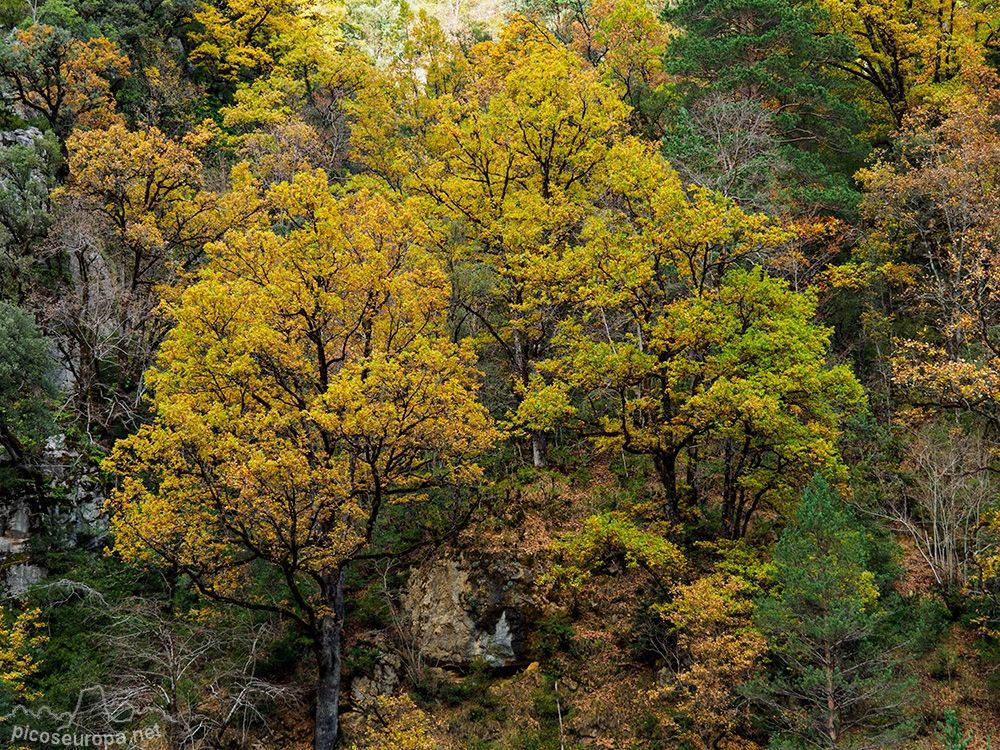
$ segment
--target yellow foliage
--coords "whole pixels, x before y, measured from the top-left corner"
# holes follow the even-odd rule
[[[4,623],[0,624],[0,681],[12,689],[18,698],[29,701],[40,697],[40,693],[30,693],[26,686],[26,681],[38,671],[39,665],[32,653],[49,640],[42,631],[46,624],[39,621],[41,611],[35,608],[19,613],[11,624]]]
[[[349,746],[349,750],[434,750],[439,746],[429,734],[431,723],[426,714],[418,708],[409,697],[409,696],[377,696],[365,712],[365,717],[361,727],[361,736]]]
[[[960,2],[956,0],[865,0],[821,0],[820,4],[829,12],[829,23],[832,28],[848,37],[855,45],[857,57],[844,66],[845,71],[872,86],[872,97],[882,96],[882,108],[872,98],[864,106],[874,107],[876,116],[885,112],[891,125],[898,127],[910,110],[936,98],[951,88],[966,61],[981,61],[996,30],[997,17],[989,4]]]
[[[190,37],[195,46],[190,55],[191,62],[206,68],[212,75],[231,80],[239,80],[251,73],[267,73],[287,49],[288,37],[299,20],[298,11],[301,4],[293,0],[228,0],[217,5],[201,2],[191,19],[203,28],[191,33]]]
[[[184,271],[191,260],[199,256],[205,243],[221,236],[229,225],[245,222],[258,208],[241,201],[237,195],[222,199],[203,186],[203,167],[196,153],[214,136],[210,127],[195,128],[181,142],[167,137],[155,127],[139,131],[130,131],[124,123],[116,122],[106,129],[78,130],[68,140],[70,175],[67,187],[61,192],[76,198],[90,198],[96,203],[97,211],[107,217],[116,233],[121,254],[116,258],[131,289],[162,281],[165,268]]]
[[[12,84],[14,99],[31,113],[44,116],[61,140],[65,140],[73,127],[105,127],[116,120],[114,99],[111,93],[111,82],[126,75],[129,62],[109,40],[102,36],[84,42],[73,38],[64,30],[41,24],[35,24],[26,29],[19,29],[14,32],[14,45],[3,62],[0,74]]]
[[[576,589],[588,578],[592,569],[617,556],[622,556],[628,568],[641,567],[659,582],[664,578],[669,578],[686,569],[687,562],[680,548],[666,538],[673,530],[667,524],[655,523],[647,527],[641,527],[627,514],[620,511],[610,511],[586,518],[580,532],[567,535],[553,543],[552,550],[567,561],[566,565],[556,564],[551,572],[539,582],[561,581]]]
[[[678,645],[689,653],[691,666],[677,674],[673,682],[661,691],[664,697],[673,693],[672,707],[686,718],[688,722],[677,722],[660,707],[661,721],[680,730],[681,738],[704,750],[719,747],[722,742],[731,743],[738,740],[733,735],[745,726],[750,717],[749,702],[739,693],[739,687],[748,682],[761,668],[767,640],[751,625],[754,608],[752,598],[759,590],[754,584],[739,576],[718,572],[700,578],[693,583],[675,587],[673,600],[666,605],[654,605],[654,610],[672,623],[678,635]]]
[[[481,475],[472,458],[498,437],[486,412],[476,401],[477,385],[471,348],[450,343],[443,327],[449,284],[425,249],[427,230],[411,207],[362,191],[336,197],[321,171],[301,173],[267,192],[271,220],[285,229],[279,234],[266,225],[231,231],[210,249],[210,263],[165,308],[176,324],[160,350],[157,369],[147,374],[156,420],[117,445],[104,467],[123,476],[121,485],[108,502],[122,555],[138,559],[159,554],[203,575],[216,592],[239,593],[246,584],[244,568],[253,558],[267,561],[289,574],[323,575],[338,569],[368,544],[381,507],[399,497],[419,501],[425,488],[441,482],[477,481]]]

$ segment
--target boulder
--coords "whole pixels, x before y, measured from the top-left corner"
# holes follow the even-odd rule
[[[478,657],[485,659],[491,666],[512,666],[526,664],[526,639],[529,623],[538,617],[538,608],[532,599],[535,572],[518,561],[496,557],[472,558],[461,556],[437,560],[411,571],[403,603],[411,637],[426,661],[443,666],[466,668]]]

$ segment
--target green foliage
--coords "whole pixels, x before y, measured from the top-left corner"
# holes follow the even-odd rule
[[[933,679],[950,683],[963,673],[963,659],[960,653],[953,647],[945,645],[940,645],[929,658],[926,667],[928,675]]]
[[[551,680],[546,680],[540,687],[533,692],[532,697],[533,710],[538,719],[544,724],[550,724],[554,721],[557,721],[561,703],[557,699],[555,688],[555,681]],[[565,712],[565,706],[561,708]]]
[[[24,303],[31,291],[42,285],[36,274],[40,265],[37,250],[38,243],[46,236],[52,220],[49,193],[55,183],[55,174],[62,160],[58,143],[51,131],[43,138],[35,139],[31,145],[17,144],[0,149],[0,225],[3,229],[0,256],[0,297],[19,305]]]
[[[535,651],[538,657],[542,661],[548,662],[558,653],[567,651],[570,647],[576,631],[571,623],[571,619],[567,614],[558,613],[541,620],[536,626],[534,631],[535,645]]]
[[[53,424],[52,399],[55,392],[50,380],[52,361],[48,342],[44,339],[31,319],[23,310],[9,303],[0,301],[0,445],[15,463],[23,462],[27,454],[38,451],[47,435],[51,434]]]
[[[777,666],[768,681],[759,681],[751,691],[757,699],[780,715],[788,732],[806,742],[824,744],[836,749],[851,732],[863,731],[888,744],[909,731],[904,719],[910,685],[892,675],[898,664],[891,642],[884,640],[884,612],[874,574],[868,569],[869,557],[867,540],[836,493],[818,474],[804,493],[797,513],[776,544],[773,561],[774,589],[756,605],[755,624],[767,638]]]
[[[644,711],[637,721],[636,734],[642,743],[634,746],[635,750],[663,750],[673,746],[662,728],[661,723],[657,716],[652,711]]]
[[[668,69],[686,76],[686,108],[680,108],[677,127],[664,141],[667,156],[703,184],[711,184],[744,204],[772,208],[778,191],[787,193],[780,202],[798,204],[801,210],[812,211],[817,206],[847,214],[859,200],[848,184],[851,175],[864,159],[864,145],[854,137],[860,128],[860,115],[845,95],[845,84],[831,74],[839,63],[853,58],[851,43],[838,33],[816,33],[826,14],[816,2],[790,3],[780,0],[684,0],[667,8],[665,17],[684,31],[673,38],[667,53]]]
[[[110,674],[111,649],[108,643],[102,641],[100,633],[112,625],[111,605],[141,592],[148,597],[162,599],[169,596],[163,585],[164,579],[141,568],[123,565],[118,558],[92,555],[80,550],[63,550],[33,555],[33,560],[47,567],[53,584],[38,586],[30,592],[29,601],[42,609],[43,619],[48,624],[50,639],[40,653],[42,668],[33,685],[44,696],[46,705],[55,710],[72,710],[81,690],[110,682],[114,675]]]
[[[907,648],[916,656],[925,655],[937,647],[951,620],[949,610],[941,600],[935,597],[922,596],[900,601],[891,611],[892,620],[890,625],[897,628]]]
[[[672,575],[685,567],[685,557],[677,545],[667,539],[668,526],[653,524],[651,529],[642,527],[626,513],[621,511],[608,511],[585,519],[580,533],[566,535],[554,543],[553,550],[564,557],[568,564],[556,564],[545,580],[562,580],[572,587],[579,587],[592,571],[600,569],[617,560],[632,568],[639,567],[647,571],[662,586],[664,576]]]
[[[369,641],[363,641],[355,644],[345,650],[343,657],[343,671],[348,674],[371,674],[383,652],[379,646]]]
[[[945,721],[938,725],[938,732],[935,733],[935,738],[943,744],[947,750],[967,750],[970,746],[972,739],[971,733],[967,733],[963,732],[962,726],[957,714],[954,710],[948,709],[945,712]]]
[[[550,447],[548,451],[548,464],[550,468],[556,470],[565,475],[572,486],[579,487],[586,487],[593,481],[593,472],[590,463],[591,457],[582,444],[573,442],[565,442]]]
[[[305,634],[294,623],[289,625],[281,636],[268,645],[267,649],[259,664],[259,669],[262,676],[279,679],[284,678],[294,673],[300,663],[310,655],[311,639]]]
[[[0,0],[0,25],[7,27],[15,26],[23,19],[25,10],[25,4],[24,0]]]
[[[494,698],[488,695],[488,689],[493,680],[493,676],[489,660],[481,655],[477,655],[472,661],[466,675],[460,678],[443,675],[434,676],[426,669],[424,676],[415,687],[424,707],[429,708],[436,704],[456,705],[469,701],[476,703],[487,709],[497,708]]]
[[[76,38],[84,40],[102,35],[114,42],[134,61],[146,62],[157,42],[178,31],[186,16],[197,5],[194,0],[86,0],[47,0],[38,6],[35,15],[37,21],[69,30]]]
[[[554,732],[550,730],[542,733],[527,731],[521,732],[513,736],[510,741],[511,750],[560,750],[561,745],[558,735]]]

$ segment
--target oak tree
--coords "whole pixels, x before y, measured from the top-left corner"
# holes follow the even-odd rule
[[[894,384],[912,404],[975,413],[995,427],[1000,421],[996,373],[1000,363],[1000,348],[996,327],[1000,319],[1000,297],[997,293],[997,254],[1000,247],[997,155],[1000,151],[996,130],[1000,117],[1000,88],[995,73],[984,67],[969,66],[963,73],[964,87],[934,108],[912,112],[899,136],[895,154],[887,154],[858,175],[867,193],[863,207],[873,245],[898,263],[909,263],[914,270],[907,277],[908,293],[896,302],[895,309],[883,311],[888,316],[918,317],[924,323],[905,338],[899,336],[892,359]]]
[[[573,245],[603,186],[595,177],[603,171],[612,146],[625,135],[628,111],[614,91],[547,32],[520,18],[509,23],[497,43],[478,46],[461,88],[436,95],[429,92],[410,100],[414,107],[387,109],[376,93],[356,108],[355,145],[369,166],[399,188],[425,197],[448,222],[457,241],[448,244],[451,265],[462,273],[455,274],[454,303],[463,317],[497,348],[513,387],[514,407],[547,350],[559,314],[552,289],[560,284],[560,257]],[[545,431],[531,432],[534,465],[546,465]],[[417,121],[416,129],[394,113],[399,111]]]
[[[628,209],[595,213],[584,232],[587,239],[565,255],[563,275],[580,282],[562,287],[571,314],[558,324],[551,356],[538,365],[540,374],[532,378],[519,415],[527,423],[548,427],[561,421],[591,438],[599,449],[650,456],[663,490],[663,509],[670,522],[680,522],[682,503],[706,510],[713,495],[721,501],[718,511],[724,535],[742,536],[758,507],[787,501],[819,466],[834,471],[840,463],[835,441],[841,412],[864,408],[861,387],[845,367],[826,368],[828,331],[812,323],[816,300],[789,290],[787,284],[745,266],[762,261],[796,233],[763,217],[748,214],[707,190],[682,191],[675,173],[656,155],[634,144],[616,149],[610,158],[609,189]]]
[[[0,77],[7,85],[11,102],[20,108],[26,117],[43,116],[62,144],[65,142],[73,128],[79,125],[94,127],[108,124],[114,116],[115,104],[111,89],[112,83],[124,76],[128,67],[128,59],[107,38],[99,37],[85,41],[76,40],[64,29],[42,24],[35,24],[26,29],[19,29],[0,46]]]
[[[245,168],[232,171],[233,189],[221,196],[206,186],[206,177],[200,154],[210,134],[198,127],[182,139],[169,138],[156,127],[134,132],[118,121],[106,129],[78,130],[68,140],[70,174],[67,185],[55,193],[64,221],[55,229],[69,283],[54,292],[46,313],[73,376],[78,410],[96,428],[112,433],[116,425],[132,420],[141,409],[142,374],[168,327],[152,314],[159,301],[159,285],[178,281],[200,264],[205,244],[221,237],[229,227],[252,224],[261,204],[255,187],[249,184]]]
[[[979,58],[997,49],[999,19],[991,3],[968,4],[952,0],[919,0],[915,2],[892,0],[866,0],[862,2],[847,2],[843,0],[819,0],[827,12],[826,29],[846,36],[854,44],[855,54],[848,59],[834,62],[834,67],[871,86],[881,99],[883,111],[887,111],[891,123],[898,128],[908,112],[960,74],[963,57]],[[877,111],[877,102],[868,105]]]
[[[167,307],[175,323],[149,376],[155,421],[118,445],[104,467],[121,475],[122,483],[109,502],[120,552],[128,558],[161,557],[185,571],[203,594],[246,607],[279,613],[296,622],[311,639],[318,669],[315,748],[328,750],[336,744],[346,568],[356,556],[381,554],[379,528],[388,507],[409,504],[413,526],[431,487],[474,481],[480,476],[473,457],[497,437],[488,415],[476,400],[477,382],[470,347],[454,345],[444,333],[444,312],[449,292],[446,276],[426,251],[428,231],[411,207],[363,190],[336,197],[322,172],[305,172],[269,191],[273,228],[234,230],[211,248],[211,261]],[[270,575],[274,584],[262,588],[254,581]]]

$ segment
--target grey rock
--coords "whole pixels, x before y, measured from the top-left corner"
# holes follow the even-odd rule
[[[6,588],[11,596],[18,597],[23,595],[31,585],[41,581],[47,573],[45,568],[27,563],[19,563],[6,568]]]
[[[363,675],[354,679],[351,684],[351,697],[353,705],[357,708],[362,708],[379,696],[392,695],[399,683],[399,676],[402,666],[402,661],[398,655],[390,653],[381,655],[374,668],[372,676]]]
[[[531,596],[535,575],[532,569],[516,561],[497,557],[473,559],[461,558],[436,560],[411,572],[404,600],[405,616],[410,625],[410,634],[425,660],[445,666],[466,668],[479,656],[492,666],[506,666],[526,664],[526,635],[529,622],[537,618],[539,610]]]
[[[8,148],[17,145],[31,146],[33,141],[43,137],[43,133],[37,127],[29,127],[22,129],[17,129],[9,131],[0,131],[0,147]]]

